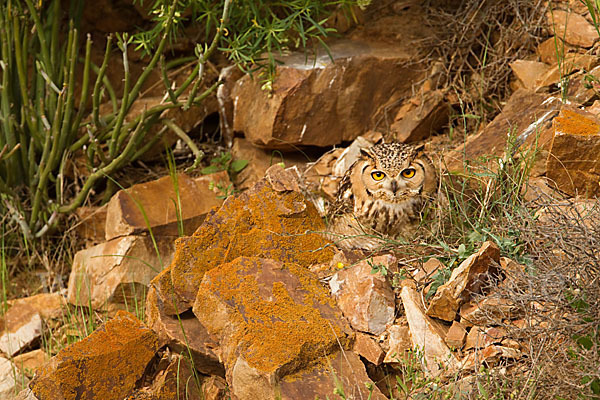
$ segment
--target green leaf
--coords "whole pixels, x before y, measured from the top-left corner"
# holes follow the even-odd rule
[[[212,164],[214,165],[211,165],[202,169],[201,168],[201,173],[205,175],[211,174],[225,170],[225,169],[222,165],[218,165]]]
[[[239,173],[241,171],[248,165],[249,161],[244,159],[239,159],[232,161],[230,165],[230,170],[235,173]]]

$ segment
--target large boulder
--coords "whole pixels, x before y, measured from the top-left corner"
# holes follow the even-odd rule
[[[313,204],[305,199],[299,191],[297,176],[292,170],[285,170],[279,165],[275,165],[267,171],[266,177],[249,190],[235,197],[229,197],[220,209],[210,214],[202,225],[192,236],[180,238],[176,242],[176,249],[173,261],[170,267],[172,289],[181,302],[178,312],[191,308],[204,273],[239,256],[254,256],[295,263],[307,267],[311,265],[330,261],[335,253],[331,243],[318,234],[326,229]],[[161,292],[159,286],[155,285],[159,291],[159,295],[165,303],[172,302],[173,294]],[[162,287],[166,288],[170,285],[163,283]]]
[[[141,377],[158,349],[158,342],[156,334],[130,313],[119,311],[115,317],[107,322],[86,338],[62,350],[46,364],[38,370],[36,377],[30,382],[30,389],[39,400],[56,400],[85,399],[121,400],[133,391],[137,382]]]
[[[218,352],[225,365],[227,380],[231,384],[233,392],[238,399],[254,399],[253,394],[261,394],[260,398],[275,398],[276,382],[285,376],[307,368],[315,361],[348,343],[347,334],[350,330],[328,293],[313,273],[298,264],[254,257],[240,257],[207,272],[198,289],[193,312],[208,332],[218,338],[219,344]]]
[[[234,102],[234,131],[243,132],[248,140],[260,147],[283,149],[299,145],[325,147],[352,140],[374,126],[387,106],[394,107],[403,94],[411,91],[412,83],[423,78],[425,69],[414,66],[418,51],[416,47],[408,48],[399,44],[372,43],[362,40],[342,40],[329,45],[331,57],[321,49],[315,58],[306,58],[304,53],[293,54],[282,58],[283,64],[277,67],[277,76],[271,91],[264,90],[259,79],[246,76],[238,80],[232,91]]]

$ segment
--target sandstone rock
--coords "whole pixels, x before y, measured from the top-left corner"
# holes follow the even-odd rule
[[[506,335],[506,331],[504,329],[497,327],[483,328],[479,326],[472,326],[467,336],[464,348],[466,350],[477,348],[477,349],[486,347],[491,344],[500,343]]]
[[[381,364],[385,356],[385,354],[381,348],[372,337],[366,334],[361,333],[357,333],[353,349],[355,353],[361,356],[376,366]]]
[[[0,322],[0,351],[8,356],[12,356],[20,352],[24,349],[31,345],[41,337],[42,329],[42,319],[38,311],[30,305],[25,304],[10,307]]]
[[[487,281],[489,277],[497,272],[497,265],[500,260],[500,251],[498,247],[495,243],[489,241],[484,243],[479,251],[466,259],[456,268],[452,272],[450,279],[446,283],[439,287],[435,295],[431,301],[427,310],[427,315],[442,319],[448,321],[453,321],[460,306],[469,299],[472,293],[478,293]]]
[[[410,330],[408,325],[393,325],[388,328],[389,337],[388,335],[388,341],[389,349],[386,354],[383,363],[396,363],[405,358],[413,346],[410,334]]]
[[[572,50],[572,47],[562,41],[562,38],[555,36],[553,36],[540,43],[537,47],[537,53],[539,56],[541,61],[551,66],[557,65],[559,59],[559,55],[562,57]]]
[[[456,349],[461,349],[465,343],[465,339],[467,335],[467,333],[465,328],[460,322],[454,321],[451,326],[446,335],[445,340],[446,344]]]
[[[401,297],[409,326],[413,348],[422,352],[423,356],[423,368],[427,375],[432,376],[438,376],[442,374],[454,372],[458,366],[458,362],[444,341],[445,333],[441,325],[425,314],[420,295],[412,287],[404,286],[401,292]]]
[[[20,391],[22,387],[28,383],[28,379],[20,373],[19,369],[8,359],[0,357],[0,399],[5,400],[15,399],[16,394]]]
[[[78,251],[74,258],[68,285],[68,300],[71,304],[85,306],[91,304],[94,309],[99,309],[109,303],[114,304],[133,304],[136,299],[140,300],[146,294],[146,288],[150,282],[159,272],[163,266],[169,263],[173,255],[173,238],[165,237],[156,237],[156,242],[160,256],[157,255],[151,238],[146,236],[126,236],[117,238],[85,250]]]
[[[521,351],[511,348],[498,345],[491,345],[470,354],[461,362],[461,370],[476,370],[478,366],[484,363],[487,367],[491,367],[497,364],[502,359],[518,359],[521,355]]]
[[[75,227],[77,234],[84,239],[86,243],[97,244],[104,241],[106,234],[105,230],[106,224],[106,205],[99,207],[81,207],[76,210],[76,214],[79,220]]]
[[[560,190],[572,196],[579,195],[591,198],[600,195],[600,122],[594,115],[575,109],[563,108],[559,116],[553,120],[554,136],[546,165],[546,176],[553,181]]]
[[[27,308],[31,308],[38,312],[44,321],[61,317],[65,311],[66,301],[63,293],[59,292],[52,293],[43,293],[28,297],[8,301],[9,308],[16,307],[15,313],[18,314],[21,307]]]
[[[394,121],[390,126],[390,130],[395,140],[404,143],[416,142],[428,138],[434,132],[439,130],[448,122],[449,114],[449,107],[445,100],[444,92],[440,90],[422,92],[401,106],[397,114]]]
[[[600,206],[596,200],[588,199],[569,199],[550,205],[544,206],[537,211],[535,215],[536,219],[545,224],[553,224],[558,220],[565,219],[575,224],[581,224],[589,229],[594,229],[594,227],[600,226]]]
[[[568,43],[573,45],[587,48],[592,47],[598,38],[598,34],[592,24],[587,21],[584,17],[576,13],[559,10],[552,10],[547,13],[546,17],[549,25],[554,32],[556,36],[563,38]]]
[[[354,329],[378,335],[382,333],[393,323],[395,315],[395,297],[391,285],[387,279],[379,273],[371,274],[374,265],[383,265],[388,269],[397,262],[393,255],[383,255],[364,260],[353,266],[334,275],[329,282],[332,294],[336,299],[339,307]]]
[[[542,62],[521,60],[516,60],[510,64],[512,71],[521,82],[526,89],[533,91],[540,87],[542,78],[552,69],[552,67]]]
[[[323,232],[325,227],[314,206],[298,192],[290,190],[277,191],[272,185],[272,181],[281,180],[297,181],[295,173],[276,165],[267,170],[267,176],[251,189],[235,197],[229,197],[219,210],[211,214],[193,236],[181,238],[176,241],[176,252],[170,268],[173,287],[178,296],[190,306],[194,301],[198,287],[206,271],[230,261],[239,256],[255,256],[273,259],[284,262],[292,262],[305,266],[327,262],[332,258],[335,252],[328,242],[318,234],[313,232]],[[164,294],[158,293],[164,300]]]
[[[246,76],[238,80],[232,92],[235,106],[234,117],[234,131],[244,132],[246,138],[256,145],[268,148],[289,148],[300,145],[325,147],[352,140],[373,126],[386,105],[393,104],[399,94],[409,92],[413,81],[421,79],[425,72],[415,67],[415,46],[411,49],[398,45],[342,40],[328,44],[334,62],[320,49],[316,60],[311,57],[307,60],[304,53],[296,53],[282,59],[283,65],[277,67],[277,78],[270,93],[262,89],[259,80]]]
[[[191,354],[195,369],[204,374],[224,376],[225,371],[215,351],[217,347],[217,340],[209,335],[205,327],[189,311],[178,316],[170,316],[165,313],[163,303],[155,288],[150,287],[146,303],[146,317],[148,326],[157,333],[160,347],[167,345],[172,351],[182,354]]]
[[[206,272],[198,290],[193,312],[209,333],[219,340],[218,355],[225,365],[227,379],[235,396],[240,399],[247,399],[253,393],[260,398],[272,398],[273,384],[278,379],[295,372],[347,342],[346,334],[349,330],[328,293],[311,272],[297,264],[253,257],[241,257]]]
[[[19,370],[29,378],[32,378],[36,370],[47,362],[50,358],[44,351],[40,349],[35,350],[27,353],[20,354],[14,357],[13,360],[14,365],[18,367]]]
[[[449,170],[455,172],[463,171],[465,161],[473,161],[484,156],[503,156],[507,144],[509,135],[517,137],[517,143],[523,143],[531,136],[535,136],[545,128],[556,114],[562,105],[560,99],[541,94],[535,93],[522,89],[513,93],[507,102],[502,112],[479,133],[467,138],[466,143],[444,155]]]
[[[308,167],[304,174],[305,178],[313,192],[323,194],[331,203],[336,197],[339,183],[345,173],[360,156],[360,149],[367,148],[373,146],[374,142],[363,136],[358,136],[346,149],[338,148],[334,149],[326,153],[322,156],[314,163]]]
[[[203,400],[226,400],[230,398],[229,394],[230,392],[225,379],[219,376],[211,376],[204,379],[202,385]]]
[[[334,389],[338,388],[342,389],[346,399],[362,399],[383,400],[387,399],[375,385],[366,373],[364,365],[357,355],[352,352],[338,352],[332,356],[324,358],[316,366],[308,368],[293,375],[287,376],[280,380],[278,386],[280,397],[260,397],[264,398],[279,398],[283,400],[320,399],[335,398]],[[250,394],[248,397],[240,397],[240,400],[248,399],[253,400],[258,399]],[[366,386],[373,387],[372,392]]]
[[[153,383],[152,391],[158,400],[184,399],[189,400],[205,400],[202,392],[202,388],[199,376],[194,377],[193,368],[189,360],[180,355],[173,355],[167,368],[163,371],[161,371]]]
[[[158,348],[156,335],[131,314],[120,310],[114,319],[108,321],[86,338],[62,350],[46,364],[38,370],[36,377],[29,384],[34,395],[40,399],[88,399],[121,400],[131,393]]]
[[[305,155],[298,153],[283,153],[279,151],[271,151],[256,147],[247,140],[243,138],[234,138],[231,151],[234,159],[242,159],[248,161],[248,165],[236,176],[236,187],[241,190],[247,189],[251,187],[263,178],[268,168],[275,164],[282,163],[287,167],[296,166],[300,168],[304,166],[308,160]]]
[[[460,310],[461,323],[466,326],[480,325],[481,326],[496,324],[504,320],[517,318],[522,315],[522,310],[514,303],[507,299],[499,298],[495,296],[488,296],[476,302],[470,302],[463,305]]]
[[[189,234],[195,230],[202,222],[207,214],[212,208],[221,204],[222,200],[218,199],[214,190],[210,186],[208,181],[197,182],[181,172],[177,177],[176,184],[169,175],[154,181],[135,185],[130,188],[117,192],[111,199],[107,206],[106,227],[106,241],[117,237],[142,233],[151,228],[155,236],[177,236],[179,232],[179,221],[183,226],[184,233]],[[228,181],[226,173],[222,172],[214,176],[214,181],[223,182],[227,187]],[[176,204],[181,208],[179,213]]]

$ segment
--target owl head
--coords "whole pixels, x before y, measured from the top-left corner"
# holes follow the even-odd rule
[[[362,155],[358,165],[359,178],[367,193],[374,198],[393,203],[400,203],[415,197],[427,197],[437,190],[437,179],[435,170],[431,162],[423,152],[423,146],[418,146],[399,143],[383,143],[361,150]]]

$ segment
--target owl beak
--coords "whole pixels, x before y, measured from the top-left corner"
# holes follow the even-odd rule
[[[391,189],[395,196],[396,192],[397,193],[399,186],[398,187],[398,182],[396,180],[392,180],[391,183]]]

